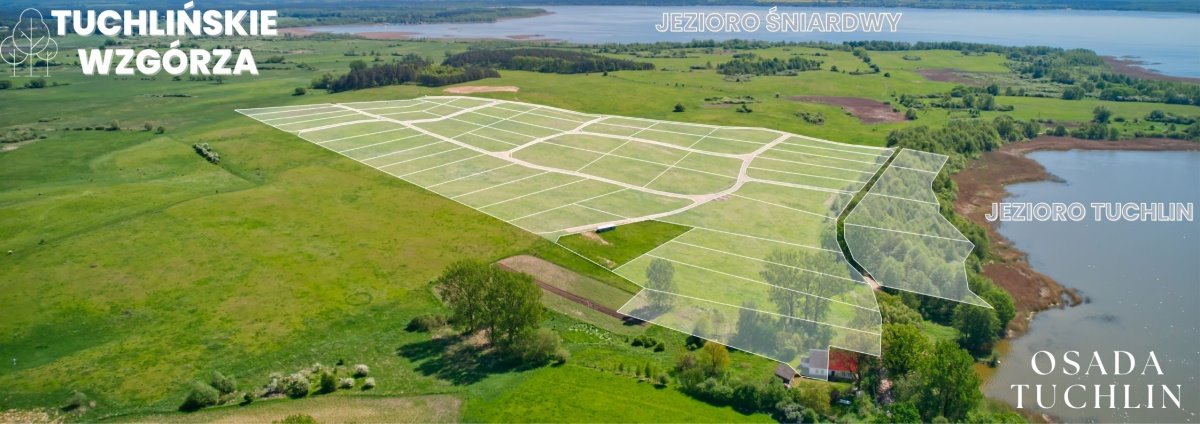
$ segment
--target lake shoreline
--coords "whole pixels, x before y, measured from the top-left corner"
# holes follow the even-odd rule
[[[1116,72],[1130,77],[1153,80],[1179,82],[1196,84],[1200,84],[1200,78],[1168,75],[1147,67],[1149,64],[1144,61],[1134,58],[1128,58],[1102,55],[1101,58],[1106,64]]]
[[[1077,289],[1064,286],[1052,278],[1035,270],[1029,263],[1026,253],[1016,248],[1012,242],[999,233],[997,223],[987,221],[984,217],[993,203],[1000,202],[1011,195],[1005,187],[1012,184],[1058,180],[1039,163],[1027,157],[1027,153],[1038,151],[1100,150],[1147,151],[1200,151],[1200,143],[1183,140],[1146,138],[1116,141],[1097,141],[1060,137],[1043,136],[1031,141],[1011,143],[991,152],[986,153],[952,177],[960,191],[954,205],[956,212],[987,229],[991,254],[998,259],[983,266],[982,273],[1011,294],[1018,313],[1016,318],[1008,324],[1009,339],[1018,337],[1028,330],[1030,323],[1038,312],[1053,308],[1075,306],[1083,302],[1084,297]]]

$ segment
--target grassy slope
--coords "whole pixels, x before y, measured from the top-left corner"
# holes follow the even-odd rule
[[[586,422],[598,420],[601,415],[605,421],[626,422],[732,422],[737,421],[774,422],[764,414],[744,415],[729,408],[714,408],[674,390],[654,388],[651,384],[639,382],[631,378],[596,372],[587,368],[569,364],[548,369],[503,390],[496,390],[467,401],[464,421],[537,422],[549,417],[558,422]]]
[[[609,381],[616,366],[652,360],[665,368],[683,336],[655,327],[648,332],[673,344],[669,352],[656,354],[621,343],[571,343],[572,367],[493,375],[474,385],[459,386],[420,373],[413,362],[394,353],[398,346],[427,340],[427,336],[398,331],[410,317],[437,309],[425,283],[448,262],[464,258],[495,259],[527,251],[617,285],[624,280],[548,242],[236,114],[232,109],[290,104],[406,98],[441,91],[407,85],[331,95],[290,96],[292,90],[324,71],[342,72],[351,59],[344,51],[414,52],[433,57],[466,44],[292,40],[250,44],[259,58],[281,53],[319,69],[266,71],[259,77],[230,78],[224,83],[79,76],[77,69],[56,69],[51,81],[71,85],[0,92],[0,129],[24,125],[41,129],[49,138],[0,155],[0,215],[0,249],[15,253],[0,257],[0,311],[1,388],[0,408],[58,405],[76,388],[99,402],[89,419],[123,413],[172,410],[180,402],[184,385],[217,369],[238,377],[244,390],[261,384],[270,371],[291,371],[316,361],[329,363],[340,359],[371,364],[380,385],[375,394],[462,393],[468,396],[467,416],[555,420],[553,409],[510,411],[503,398],[487,400],[482,395],[520,385],[510,399],[540,399],[543,384],[571,394],[570,383],[586,380],[593,388],[588,400],[594,414],[615,413],[623,392],[649,386]],[[932,112],[918,121],[867,126],[829,106],[789,101],[791,95],[850,95],[886,100],[889,92],[944,91],[955,84],[924,81],[914,67],[944,67],[983,72],[1003,72],[999,56],[960,58],[956,52],[921,52],[922,62],[901,61],[898,53],[871,53],[894,77],[842,75],[824,71],[731,84],[710,71],[686,72],[687,65],[728,60],[728,54],[686,59],[652,59],[666,71],[613,73],[610,77],[504,72],[504,78],[483,83],[521,86],[522,92],[488,94],[586,111],[720,124],[773,127],[843,141],[879,145],[890,129],[950,119]],[[1098,101],[1066,102],[1049,99],[1000,98],[998,103],[1018,105],[1013,115],[1083,121]],[[666,391],[649,390],[663,410],[634,412],[664,418],[679,405],[732,420],[737,417]],[[701,107],[703,97],[752,95],[762,100],[751,115]],[[168,133],[159,136],[144,132],[62,132],[61,128],[100,124],[115,120],[125,126],[164,125]],[[1200,108],[1109,102],[1116,115],[1136,116],[1157,108],[1195,115]],[[196,142],[209,142],[225,159],[219,167],[205,163],[189,149]],[[749,375],[769,375],[771,362],[739,354],[736,363]],[[824,126],[807,125],[791,114],[801,110],[823,112],[828,120]],[[833,52],[827,62],[849,70],[861,63],[847,53]],[[75,45],[102,40],[61,39],[66,62]],[[669,112],[677,100],[689,107],[683,115]],[[192,94],[189,98],[152,96],[171,93]]]
[[[657,221],[645,221],[623,226],[616,230],[599,234],[609,244],[603,244],[595,240],[589,239],[580,235],[571,235],[560,237],[558,243],[600,264],[610,261],[614,268],[629,261],[678,236],[687,231],[689,227]]]
[[[387,397],[326,395],[297,401],[282,400],[259,401],[246,406],[230,406],[205,410],[192,414],[172,414],[137,417],[133,422],[158,423],[238,423],[253,422],[262,423],[277,422],[291,415],[302,414],[311,416],[318,422],[378,422],[401,423],[450,423],[460,421],[461,400],[451,396]]]

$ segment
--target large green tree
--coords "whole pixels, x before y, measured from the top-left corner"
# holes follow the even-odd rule
[[[769,298],[777,307],[780,314],[815,322],[821,321],[829,311],[829,299],[841,293],[845,287],[837,282],[830,280],[822,274],[836,274],[835,270],[828,269],[832,262],[811,253],[794,250],[774,250],[765,259],[766,264],[760,272],[761,277],[772,286]]]
[[[472,261],[462,261],[451,264],[438,279],[436,284],[443,298],[451,310],[455,322],[468,331],[486,329],[492,342],[506,347],[537,326],[541,320],[543,311],[540,301],[541,291],[529,275],[507,271],[495,266]]]
[[[883,329],[882,340],[883,353],[882,358],[884,365],[893,376],[902,376],[910,371],[918,369],[931,347],[928,340],[914,324],[885,324]]]
[[[443,272],[435,283],[443,299],[452,311],[452,320],[468,330],[477,330],[482,323],[483,306],[486,274],[489,272],[488,265],[474,261],[465,260],[452,263]]]
[[[991,350],[993,344],[998,337],[1001,326],[1000,322],[996,315],[996,310],[967,304],[960,304],[955,309],[953,319],[954,327],[960,331],[959,342],[963,347],[976,353],[986,353]]]
[[[646,270],[647,288],[652,289],[646,293],[652,306],[662,309],[666,309],[671,306],[674,298],[670,293],[677,293],[676,285],[674,281],[674,269],[673,264],[669,261],[662,259],[655,258],[650,263]]]
[[[922,364],[918,373],[916,404],[924,420],[930,421],[937,417],[944,417],[952,422],[960,422],[966,417],[967,413],[977,405],[982,397],[979,387],[979,378],[972,368],[973,360],[970,354],[952,342],[940,341],[935,346],[930,356]]]
[[[490,271],[486,290],[484,303],[487,313],[485,317],[488,327],[491,340],[509,347],[520,337],[533,330],[542,319],[543,310],[540,300],[542,295],[541,290],[533,281],[532,277],[527,274],[508,272],[495,267],[489,267]]]

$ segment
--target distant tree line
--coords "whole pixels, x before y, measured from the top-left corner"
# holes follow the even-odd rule
[[[543,48],[516,48],[514,49],[472,50],[447,57],[442,64],[447,66],[466,67],[493,68],[539,72],[544,73],[570,74],[596,72],[607,72],[623,70],[654,70],[654,64],[614,58],[578,51]]]
[[[429,61],[417,55],[412,54],[401,57],[393,63],[379,64],[369,67],[362,61],[352,61],[350,72],[339,77],[328,73],[312,81],[312,89],[324,89],[335,92],[402,84],[413,82],[425,86],[439,86],[462,83],[487,78],[499,78],[499,73],[493,69],[474,67],[433,66]]]
[[[764,58],[745,57],[734,59],[728,62],[717,65],[717,72],[724,75],[793,75],[799,72],[821,69],[822,62],[801,57],[791,57],[786,59],[774,58]]]

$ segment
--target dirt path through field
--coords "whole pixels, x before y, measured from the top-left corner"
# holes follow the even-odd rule
[[[628,321],[632,318],[608,307],[596,303],[586,298],[559,288],[535,277],[534,280],[536,284],[544,290],[594,310],[622,321]],[[502,261],[497,263],[497,266],[513,272],[522,272],[510,266],[509,266]]]

